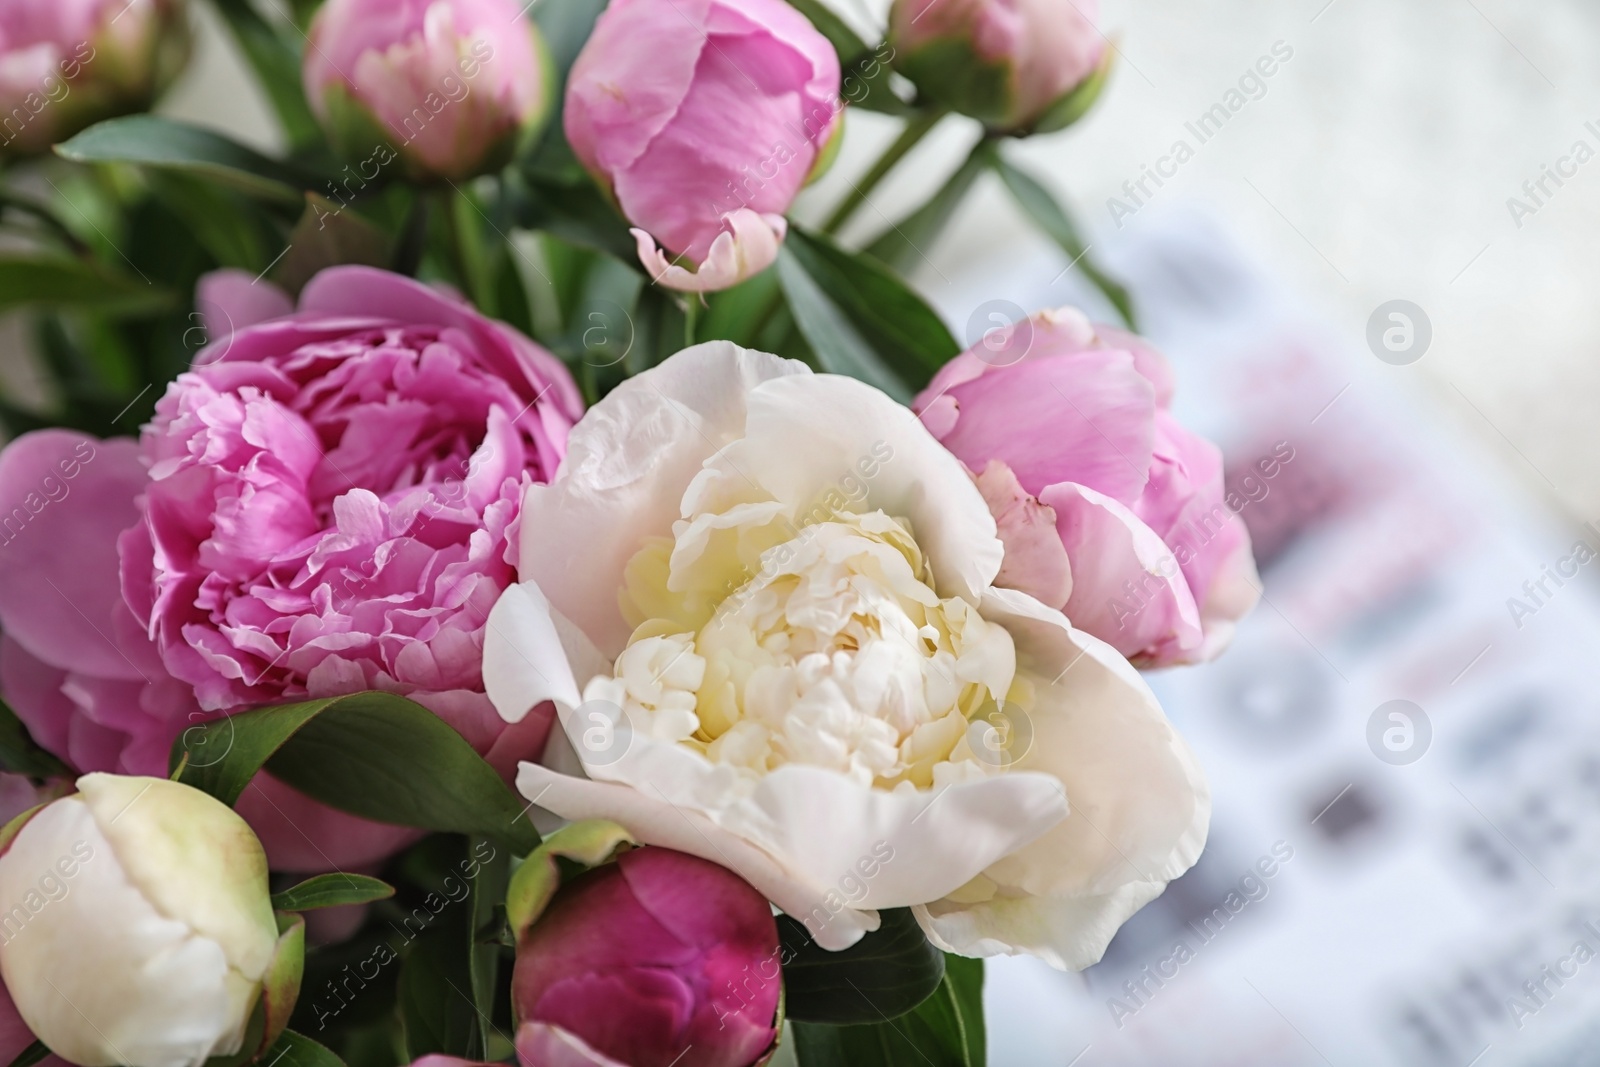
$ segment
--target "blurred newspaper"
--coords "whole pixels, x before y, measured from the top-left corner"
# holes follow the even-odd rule
[[[1442,412],[1413,366],[1390,366],[1367,349],[1366,322],[1331,323],[1239,251],[1204,213],[1177,204],[1096,252],[1135,292],[1144,330],[1171,358],[1178,378],[1178,413],[1224,447],[1229,481],[1256,542],[1266,595],[1229,652],[1213,665],[1149,674],[1151,684],[1208,772],[1215,804],[1210,843],[1199,865],[1123,927],[1098,966],[1065,976],[1025,958],[992,961],[987,988],[991,1058],[996,1067],[1293,1067],[1300,1064],[1474,1066],[1600,1064],[1600,615],[1594,567],[1600,532],[1548,513],[1511,471]],[[959,323],[1002,293],[1030,309],[1070,302],[1103,309],[1067,272],[1049,249],[1010,256],[930,289],[948,318]],[[1481,419],[1464,393],[1463,418]]]

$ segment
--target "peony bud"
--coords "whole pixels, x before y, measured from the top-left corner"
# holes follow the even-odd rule
[[[998,130],[1013,132],[1047,132],[1061,128],[1081,117],[1100,90],[1108,54],[1105,36],[1095,27],[1099,0],[895,0],[891,9],[888,39],[895,52],[894,64],[925,96]]]
[[[634,850],[565,884],[520,942],[512,988],[519,1058],[524,1065],[560,1063],[654,1067],[690,1062],[703,1067],[750,1067],[768,1052],[776,1037],[775,1020],[781,983],[778,935],[771,909],[765,898],[728,870],[702,859],[661,848]]]
[[[1050,608],[1060,608],[1075,626],[1110,644],[1139,667],[1206,661],[1221,652],[1231,640],[1237,621],[1253,607],[1260,593],[1248,532],[1224,488],[1222,458],[1216,446],[1187,429],[1170,412],[1174,381],[1163,357],[1138,336],[1092,323],[1077,310],[1063,307],[994,331],[943,367],[913,404],[926,427],[970,470],[996,522],[1006,556],[995,584],[1027,592]]]
[[[497,169],[536,131],[549,110],[552,70],[538,31],[517,0],[328,0],[312,23],[302,74],[312,108],[335,144],[370,181],[398,156],[411,178],[421,181],[459,180]]]
[[[0,970],[22,1020],[56,1055],[85,1067],[196,1067],[211,1056],[239,1052],[253,1011],[273,973],[279,935],[269,897],[266,860],[262,848],[242,818],[204,792],[163,779],[91,774],[78,779],[78,793],[49,803],[6,829],[15,834],[0,861]],[[275,1018],[284,1016],[285,1005],[273,1004]]]
[[[7,0],[0,4],[0,154],[21,155],[37,153],[104,118],[145,109],[179,72],[189,52],[189,33],[183,0]]]
[[[770,266],[785,232],[784,212],[827,154],[829,143],[841,128],[840,67],[832,45],[785,0],[612,0],[571,70],[565,102],[565,131],[575,153],[635,227],[641,261],[658,283],[684,291],[711,291],[726,288]]]

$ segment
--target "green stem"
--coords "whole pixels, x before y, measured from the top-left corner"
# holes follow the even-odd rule
[[[692,347],[697,343],[696,339],[697,325],[702,297],[697,293],[690,292],[686,294],[685,315],[685,347]]]
[[[948,112],[939,108],[932,108],[918,113],[909,120],[899,136],[844,197],[821,228],[821,232],[831,235],[837,233],[866,200],[870,193],[912,148],[916,146]]]

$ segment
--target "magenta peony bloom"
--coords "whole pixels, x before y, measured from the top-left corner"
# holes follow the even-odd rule
[[[999,130],[1045,132],[1063,127],[1080,116],[1089,101],[1069,98],[1098,74],[1107,53],[1106,37],[1095,27],[1099,0],[896,0],[891,8],[888,41],[895,51],[894,64],[929,97]]]
[[[1075,626],[1107,642],[1139,666],[1157,666],[1210,659],[1230,642],[1235,622],[1255,604],[1259,591],[1247,530],[1224,498],[1221,456],[1215,446],[1185,429],[1169,412],[1172,378],[1163,358],[1134,334],[1092,324],[1073,308],[1042,313],[990,336],[946,365],[914,403],[926,427],[971,469],[997,523],[1007,554],[997,584],[1019,589],[1064,612]]]
[[[538,32],[519,0],[327,0],[312,23],[302,74],[307,98],[335,144],[356,163],[363,179],[371,180],[398,155],[411,176],[419,180],[461,180],[505,165],[518,143],[531,136],[549,112],[552,73]]]
[[[635,226],[641,260],[656,280],[672,288],[699,291],[723,289],[771,265],[787,228],[783,216],[840,129],[840,67],[832,45],[785,0],[614,0],[602,15],[571,71],[565,101],[564,128],[575,153]],[[668,263],[668,256],[684,259],[694,270]]]
[[[521,489],[553,474],[582,403],[564,366],[532,342],[460,302],[408,279],[367,267],[326,270],[306,287],[296,314],[256,323],[272,302],[238,300],[239,276],[208,279],[200,296],[214,340],[164,396],[140,444],[53,430],[24,435],[0,454],[0,692],[42,745],[80,770],[161,775],[172,743],[185,728],[228,711],[374,689],[404,694],[436,711],[505,774],[541,750],[550,717],[508,730],[482,693],[481,644],[487,613],[514,576]],[[412,835],[322,807],[263,775],[240,802],[279,869],[307,870],[374,862]]]
[[[565,885],[519,944],[511,994],[519,1028],[516,1044],[524,1067],[558,1064],[641,1067],[693,1064],[697,1067],[750,1067],[766,1053],[777,1037],[774,1023],[781,985],[778,934],[767,899],[728,870],[702,859],[653,846],[624,853],[618,860],[582,875]]]
[[[183,0],[142,0],[134,5],[125,0],[8,0],[0,6],[0,153],[19,156],[43,151],[101,119],[146,109],[177,75],[189,54],[189,28]]]

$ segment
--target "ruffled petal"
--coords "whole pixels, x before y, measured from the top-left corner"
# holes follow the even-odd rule
[[[759,273],[775,262],[787,229],[787,222],[782,216],[758,214],[746,207],[723,216],[723,229],[712,241],[705,259],[692,271],[669,260],[646,230],[635,228],[630,231],[635,238],[640,261],[655,283],[679,291],[702,293],[724,290]]]

